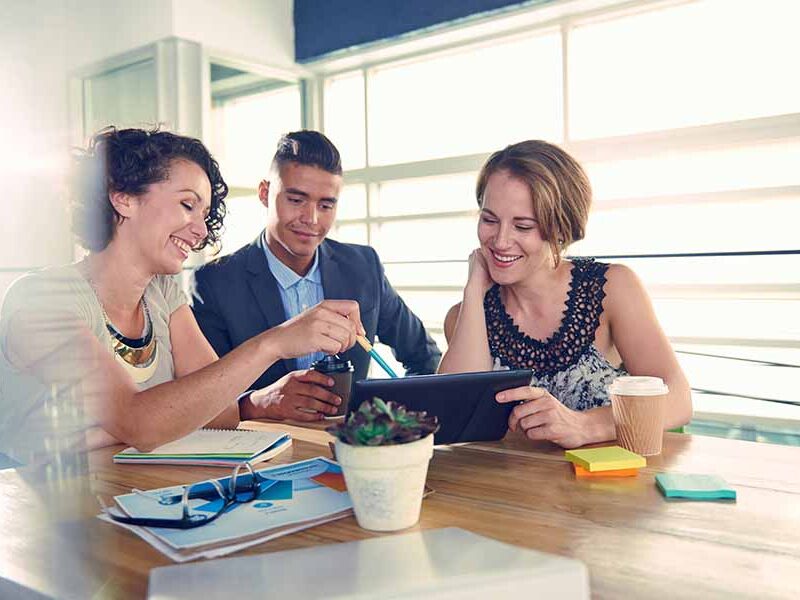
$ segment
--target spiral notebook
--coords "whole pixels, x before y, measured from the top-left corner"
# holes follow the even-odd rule
[[[200,429],[183,438],[161,446],[149,452],[142,452],[130,447],[112,457],[115,463],[193,465],[230,467],[243,462],[255,464],[265,461],[279,454],[291,446],[291,438],[289,433],[246,430],[240,429],[231,430],[209,429]]]

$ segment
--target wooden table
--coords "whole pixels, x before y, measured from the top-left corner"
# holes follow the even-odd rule
[[[465,445],[436,450],[427,482],[436,492],[424,501],[419,529],[456,526],[512,544],[581,559],[588,565],[594,598],[762,597],[800,597],[800,448],[667,433],[663,455],[651,459],[637,478],[576,480],[558,448],[509,437],[502,442]],[[118,447],[92,452],[79,470],[88,468],[88,477],[73,477],[29,469],[0,472],[0,574],[7,580],[0,584],[0,597],[12,597],[9,580],[55,597],[140,598],[146,597],[148,571],[171,562],[130,532],[98,520],[95,493],[107,498],[137,488],[152,488],[223,475],[220,469],[112,464],[111,457]],[[654,473],[662,471],[718,473],[738,490],[737,502],[666,501],[654,486]],[[263,553],[378,536],[359,528],[352,517],[258,545],[243,553]],[[278,425],[294,434],[294,447],[274,460],[276,464],[328,454],[327,433]],[[248,423],[247,427],[275,429],[274,424]]]

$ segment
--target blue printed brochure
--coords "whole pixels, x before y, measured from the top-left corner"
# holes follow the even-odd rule
[[[191,529],[178,529],[134,526],[115,522],[103,513],[100,518],[129,529],[175,561],[182,562],[196,558],[221,556],[258,543],[352,514],[352,502],[347,492],[340,466],[329,459],[319,457],[295,463],[257,470],[257,474],[263,479],[259,496],[251,502],[235,505],[217,519],[203,526]],[[183,509],[176,499],[182,496],[184,485],[159,489],[116,496],[116,507],[110,508],[134,517],[179,518]],[[189,501],[192,510],[215,512],[223,501],[198,498]],[[217,479],[224,488],[228,485],[229,477]]]

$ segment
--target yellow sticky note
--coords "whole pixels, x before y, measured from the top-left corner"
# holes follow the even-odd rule
[[[599,448],[583,449],[566,451],[565,456],[569,461],[591,472],[627,469],[637,469],[646,466],[646,458],[618,446],[610,446]]]

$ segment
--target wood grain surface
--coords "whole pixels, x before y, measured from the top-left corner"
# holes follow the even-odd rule
[[[437,449],[429,469],[428,484],[436,492],[424,500],[419,529],[456,526],[512,544],[581,559],[589,567],[593,598],[696,598],[729,597],[796,598],[800,593],[800,448],[667,433],[662,455],[648,458],[648,464],[636,478],[576,479],[560,448],[510,436],[501,442],[460,445]],[[11,597],[12,585],[20,585],[57,598],[145,598],[149,570],[172,562],[131,533],[97,519],[99,495],[107,504],[115,494],[225,476],[225,469],[155,465],[114,465],[110,457],[122,447],[101,449],[64,464],[0,472],[0,533],[0,597]],[[654,483],[654,474],[663,471],[719,474],[737,489],[737,501],[693,502],[663,499]],[[359,528],[352,517],[264,543],[238,554],[264,553],[379,536]],[[289,430],[294,439],[293,447],[270,462],[277,464],[330,454],[325,424],[307,429],[284,423],[247,422],[243,428]]]

